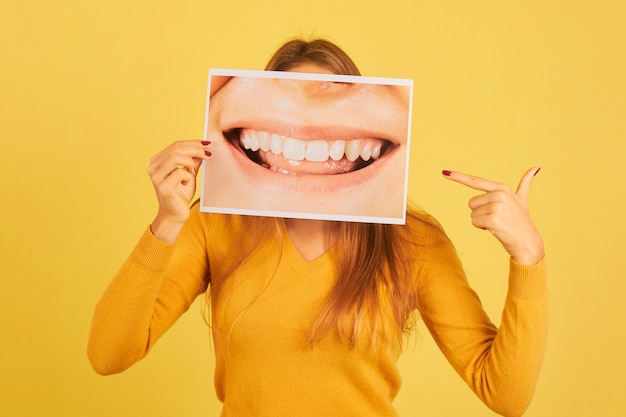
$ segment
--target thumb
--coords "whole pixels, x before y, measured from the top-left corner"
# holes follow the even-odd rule
[[[199,169],[203,162],[203,160],[198,158],[194,158],[194,175],[198,175],[197,174],[199,171]]]
[[[537,175],[541,168],[533,167],[526,172],[521,179],[517,189],[516,193],[523,201],[527,203],[528,201],[531,186],[533,178]]]

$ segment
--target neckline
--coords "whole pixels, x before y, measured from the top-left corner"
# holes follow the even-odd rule
[[[294,244],[288,231],[284,219],[281,219],[280,223],[281,231],[283,238],[283,254],[296,266],[316,267],[324,265],[330,262],[333,257],[336,256],[337,248],[337,243],[334,244],[327,250],[315,259],[308,261],[303,257]]]

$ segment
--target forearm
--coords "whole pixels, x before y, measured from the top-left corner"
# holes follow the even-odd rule
[[[100,374],[109,374],[121,372],[145,356],[157,335],[152,323],[157,298],[163,282],[165,269],[174,249],[150,236],[147,231],[99,300],[94,313],[88,345],[88,355],[94,369]]]
[[[546,345],[547,337],[548,305],[546,283],[545,260],[534,266],[524,266],[511,261],[508,292],[501,323],[496,336],[488,350],[483,353],[476,362],[466,369],[468,382],[484,402],[495,411],[506,416],[520,416],[527,408],[533,396],[538,379]]]

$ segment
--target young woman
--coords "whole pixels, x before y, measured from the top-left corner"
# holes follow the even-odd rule
[[[397,416],[391,404],[401,385],[396,362],[402,350],[403,337],[418,313],[453,368],[491,409],[504,415],[521,415],[531,400],[542,362],[547,330],[547,298],[543,242],[528,213],[527,200],[532,179],[539,169],[533,168],[524,175],[516,192],[502,184],[457,172],[443,171],[443,177],[484,192],[470,201],[473,225],[490,231],[510,255],[509,285],[500,328],[496,328],[486,315],[475,292],[469,287],[454,249],[440,225],[427,214],[409,208],[405,226],[257,217],[200,213],[197,203],[190,205],[196,186],[196,175],[203,160],[221,157],[211,154],[208,142],[184,141],[174,143],[152,158],[148,171],[154,185],[159,205],[158,213],[97,305],[87,349],[93,368],[102,375],[121,372],[145,356],[157,340],[184,313],[199,295],[206,294],[210,304],[212,332],[216,355],[215,386],[218,398],[223,402],[222,416]],[[294,39],[279,49],[265,69],[359,75],[351,59],[334,44],[321,40],[309,42]]]

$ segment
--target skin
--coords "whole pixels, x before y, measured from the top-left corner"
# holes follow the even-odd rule
[[[488,230],[501,244],[514,261],[523,265],[534,265],[544,257],[544,244],[541,236],[530,217],[528,199],[533,178],[538,173],[540,168],[535,167],[530,169],[523,175],[515,192],[510,189],[507,185],[475,176],[453,171],[444,171],[444,177],[450,180],[479,191],[484,192],[469,200],[472,224],[479,229]]]
[[[490,231],[516,263],[527,265],[534,265],[544,257],[544,248],[543,241],[529,214],[528,198],[532,181],[539,169],[531,168],[523,175],[515,193],[506,185],[501,183],[455,171],[443,171],[444,178],[482,192],[469,201],[472,223],[475,227]],[[169,244],[174,243],[190,213],[189,205],[195,193],[197,173],[203,160],[209,161],[212,157],[209,150],[210,144],[199,140],[176,141],[151,158],[148,172],[154,187],[159,207],[155,218],[151,225],[151,229],[155,237]],[[320,220],[300,219],[285,219],[287,230],[293,243],[305,260],[309,261],[317,258],[327,251],[339,238],[338,223]],[[316,66],[307,65],[294,68],[294,70],[304,72],[329,72],[324,69]],[[307,84],[302,88],[315,88],[315,84]]]

